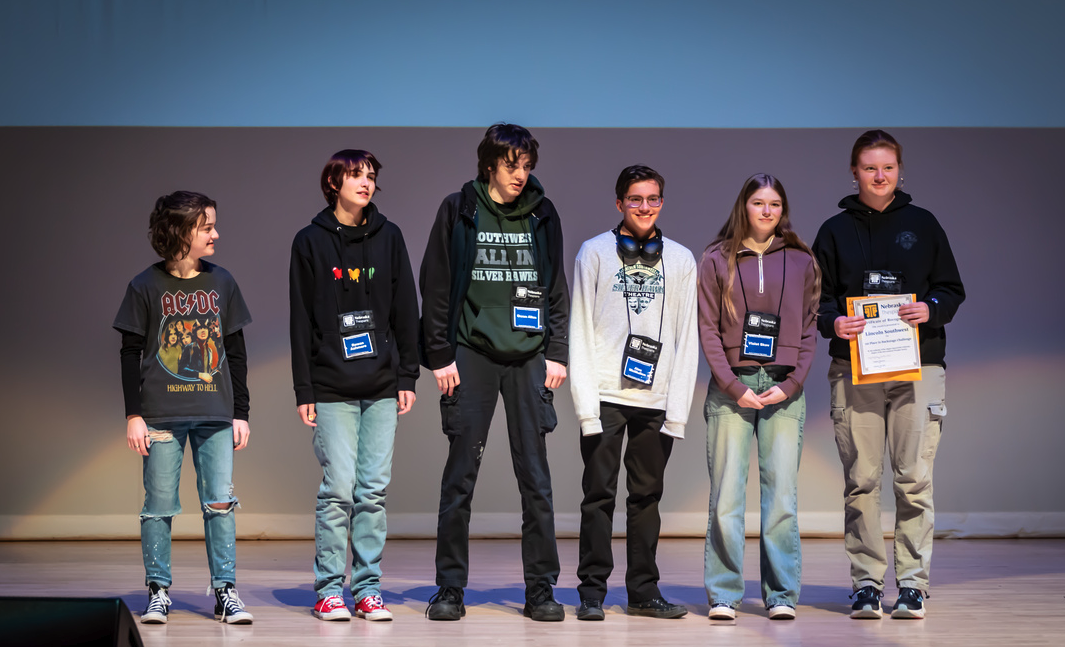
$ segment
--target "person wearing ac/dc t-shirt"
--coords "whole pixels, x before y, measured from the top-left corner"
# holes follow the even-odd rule
[[[623,443],[627,475],[626,540],[627,567],[625,577],[628,615],[678,619],[688,613],[684,606],[665,601],[660,590],[656,554],[661,523],[659,508],[664,489],[664,473],[675,439],[683,438],[698,369],[696,314],[696,263],[690,250],[664,236],[656,226],[664,201],[664,177],[649,167],[638,165],[624,168],[615,185],[616,207],[623,217],[618,227],[584,242],[576,258],[570,328],[571,390],[580,428],[580,450],[584,464],[578,569],[580,605],[576,613],[579,620],[605,620],[603,604],[613,566],[611,535]]]
[[[166,623],[171,602],[168,592],[171,582],[171,525],[173,516],[180,512],[179,481],[185,445],[191,443],[203,520],[212,588],[215,595],[215,618],[229,624],[250,624],[254,618],[245,609],[235,587],[235,499],[232,482],[233,452],[247,446],[250,434],[246,352],[242,329],[252,320],[236,282],[226,270],[203,259],[214,254],[219,235],[216,226],[216,203],[202,194],[181,191],[159,198],[150,217],[149,237],[154,249],[164,260],[147,268],[130,282],[112,327],[122,333],[121,363],[129,448],[143,457],[144,505],[140,515],[142,548],[149,598],[141,623]],[[184,350],[175,367],[173,362],[177,333],[191,328],[196,334],[186,337]],[[220,348],[209,338],[207,320],[216,322],[224,336]]]
[[[342,599],[348,546],[353,554],[350,587],[356,606],[356,616],[376,622],[393,619],[381,596],[382,559],[386,536],[386,489],[390,481],[398,415],[406,414],[415,403],[415,383],[419,374],[417,351],[417,301],[414,280],[400,227],[385,218],[373,202],[381,163],[368,151],[349,149],[335,153],[321,172],[321,188],[327,204],[293,239],[290,267],[290,334],[293,382],[300,421],[313,429],[313,448],[324,473],[316,500],[314,586],[318,598],[312,613],[323,621],[349,621],[352,615]]]
[[[554,528],[552,493],[545,437],[556,425],[552,391],[566,379],[568,308],[568,291],[562,262],[563,243],[558,214],[531,171],[538,160],[538,143],[524,127],[499,123],[488,129],[478,149],[478,176],[442,202],[429,237],[420,275],[424,353],[423,363],[433,371],[441,396],[442,426],[450,445],[442,479],[437,534],[436,583],[440,587],[425,613],[430,620],[459,620],[464,614],[463,590],[469,577],[468,540],[473,492],[493,412],[501,393],[505,405],[512,458],[522,500],[522,550],[526,600],[524,615],[538,621],[563,621],[564,608],[555,601],[552,588],[560,571]]]

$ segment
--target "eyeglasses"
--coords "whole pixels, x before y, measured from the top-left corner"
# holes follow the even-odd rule
[[[630,196],[625,198],[625,202],[628,207],[633,209],[640,208],[645,201],[649,208],[656,208],[662,205],[662,196],[652,196],[645,198],[638,196]]]

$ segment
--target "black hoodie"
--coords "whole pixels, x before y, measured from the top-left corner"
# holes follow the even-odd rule
[[[917,301],[925,302],[929,308],[929,320],[918,327],[922,364],[945,365],[945,325],[950,322],[965,297],[964,287],[946,234],[934,216],[926,210],[911,204],[911,196],[896,189],[893,201],[880,213],[859,201],[857,195],[846,196],[838,204],[844,211],[823,223],[811,248],[822,269],[822,288],[817,326],[823,337],[830,339],[831,357],[850,360],[849,342],[835,336],[834,323],[837,317],[846,315],[846,297],[863,295],[864,271],[869,270],[889,270],[903,273],[902,293],[915,293]]]
[[[355,227],[341,226],[330,206],[316,214],[311,224],[298,232],[293,240],[290,267],[290,333],[293,380],[297,404],[395,398],[400,390],[414,391],[419,372],[417,345],[419,316],[413,274],[400,228],[388,221],[371,202],[363,211],[365,217],[362,225]],[[372,309],[374,315],[377,356],[347,360],[343,357],[339,320],[340,313]]]

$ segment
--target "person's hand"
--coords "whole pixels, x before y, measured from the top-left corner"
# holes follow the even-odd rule
[[[849,317],[839,316],[834,322],[834,330],[837,336],[843,339],[850,340],[856,338],[857,334],[863,331],[866,323],[864,316],[855,316]]]
[[[311,427],[315,427],[317,426],[315,422],[316,417],[315,404],[311,403],[309,404],[305,404],[297,406],[298,413],[302,422],[306,425]]]
[[[755,397],[765,406],[772,405],[783,401],[787,399],[787,397],[783,391],[776,385]]]
[[[737,402],[742,408],[762,409],[764,405],[762,404],[757,395],[754,394],[752,390],[748,388],[745,393],[741,396]]]
[[[247,447],[250,437],[250,427],[247,420],[233,419],[233,432],[234,450],[238,451]]]
[[[456,362],[452,362],[451,364],[440,369],[433,370],[433,374],[435,378],[440,391],[448,396],[452,396],[455,387],[459,386],[460,382],[459,375]]]
[[[560,387],[566,379],[567,375],[567,366],[551,360],[546,360],[546,379],[544,384],[546,388],[553,389]]]
[[[127,443],[129,448],[133,451],[145,457],[149,456],[148,449],[148,433],[147,426],[144,420],[141,416],[134,415],[127,418]]]
[[[410,411],[416,399],[416,394],[412,391],[406,391],[402,390],[398,392],[398,399],[397,403],[398,411],[398,415],[402,415]]]
[[[928,304],[924,302],[915,302],[900,306],[898,311],[900,319],[906,322],[912,326],[927,322],[930,315]]]
[[[212,375],[208,373],[198,373],[198,378],[207,383],[212,383],[213,379]]]

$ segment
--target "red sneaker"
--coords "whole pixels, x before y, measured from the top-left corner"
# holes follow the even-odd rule
[[[322,620],[333,621],[349,620],[353,617],[340,596],[334,595],[318,600],[313,609],[314,616]]]
[[[371,595],[363,598],[356,604],[356,616],[372,621],[389,621],[393,619],[392,613],[384,604],[380,595]]]

